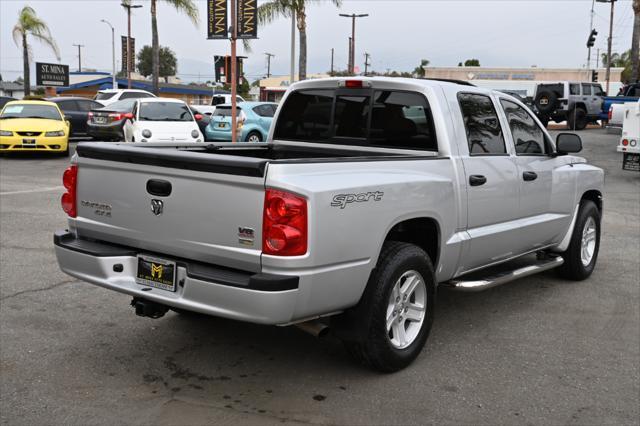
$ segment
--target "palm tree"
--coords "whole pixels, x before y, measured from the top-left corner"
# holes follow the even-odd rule
[[[261,4],[258,8],[258,20],[260,24],[269,24],[281,17],[290,17],[295,13],[297,28],[299,32],[300,45],[299,60],[299,80],[305,80],[307,72],[307,45],[306,4],[312,0],[270,0]],[[331,0],[332,3],[338,7],[342,5],[342,0]]]
[[[159,79],[160,49],[157,24],[157,4],[158,0],[151,0],[152,33],[152,60],[153,82],[153,90],[156,95],[159,93]],[[183,12],[197,27],[199,23],[199,12],[193,0],[164,0],[174,7],[177,12]]]
[[[631,59],[632,65],[631,76],[631,81],[634,82],[638,81],[640,78],[640,9],[640,0],[634,0],[633,4],[634,18],[633,33],[632,38]]]
[[[37,40],[50,47],[53,51],[59,62],[60,56],[58,48],[50,33],[49,29],[46,23],[36,15],[35,10],[29,6],[25,6],[20,10],[17,24],[13,28],[12,33],[14,41],[18,47],[22,47],[23,52],[24,92],[25,96],[30,94],[30,59],[32,55],[32,51],[31,47],[28,43],[27,36],[30,35]]]

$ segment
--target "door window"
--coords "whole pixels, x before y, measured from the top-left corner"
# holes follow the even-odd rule
[[[605,92],[599,84],[595,84],[597,85],[593,85],[593,94],[596,96],[606,96]]]
[[[540,128],[531,115],[525,109],[510,101],[501,99],[501,103],[508,121],[517,155],[538,154],[545,154],[546,150],[546,137],[544,131]]]
[[[458,98],[464,121],[469,149],[470,155],[503,155],[507,153],[502,130],[499,121],[496,110],[490,97],[483,95],[468,93],[460,93]]]
[[[583,95],[589,96],[592,94],[591,89],[591,85],[589,84],[582,84],[582,89]]]
[[[580,85],[578,84],[570,84],[569,87],[570,91],[570,95],[580,95]]]
[[[274,116],[274,112],[270,105],[261,105],[254,107],[253,110],[255,113],[261,117],[265,117],[269,118]]]

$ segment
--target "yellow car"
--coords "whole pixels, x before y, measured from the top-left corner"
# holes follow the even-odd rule
[[[0,113],[0,153],[28,151],[35,151],[68,153],[69,147],[68,142],[70,126],[63,114],[55,103],[44,101],[25,100],[8,102]]]

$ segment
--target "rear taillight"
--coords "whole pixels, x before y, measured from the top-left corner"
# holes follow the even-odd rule
[[[629,145],[629,141],[627,139],[623,139],[621,143],[622,143],[623,146],[627,146]]]
[[[61,198],[61,204],[62,208],[67,215],[73,218],[77,217],[76,197],[77,179],[78,165],[72,165],[66,169],[63,174],[63,184],[66,190],[66,191]]]
[[[132,113],[112,113],[108,114],[108,118],[109,117],[111,121],[119,121],[125,119],[133,119],[134,117]]]
[[[278,256],[297,256],[306,254],[308,241],[307,200],[297,195],[275,189],[267,189],[265,196],[263,219],[263,230],[262,245],[263,253]]]
[[[608,112],[608,120],[611,121],[613,112],[613,107],[611,107]]]

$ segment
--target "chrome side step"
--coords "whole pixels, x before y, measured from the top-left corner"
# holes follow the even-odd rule
[[[538,273],[558,267],[564,263],[564,259],[560,256],[554,256],[538,260],[533,263],[516,269],[499,272],[488,276],[482,277],[478,275],[482,273],[481,271],[471,274],[465,280],[465,275],[455,279],[442,284],[457,291],[469,292],[476,292],[481,291],[507,283],[517,279]]]

